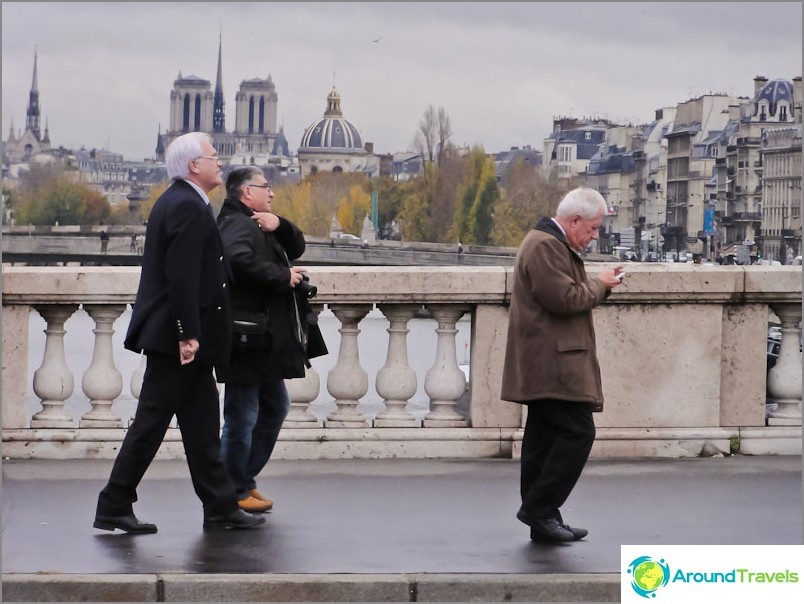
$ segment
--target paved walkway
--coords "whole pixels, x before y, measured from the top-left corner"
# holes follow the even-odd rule
[[[591,531],[585,541],[559,545],[531,544],[527,527],[514,518],[518,505],[518,462],[510,460],[406,460],[272,461],[259,480],[259,488],[276,502],[263,527],[249,531],[203,532],[202,512],[183,461],[156,461],[145,475],[134,510],[141,519],[158,524],[158,534],[134,536],[95,530],[92,525],[97,494],[108,476],[111,460],[56,461],[20,460],[3,461],[3,599],[67,600],[93,597],[111,594],[122,600],[127,592],[108,585],[144,583],[146,599],[294,600],[384,599],[388,601],[423,601],[490,600],[499,596],[535,602],[534,595],[576,594],[578,600],[619,600],[620,544],[802,544],[802,461],[800,457],[737,457],[642,460],[591,460],[563,512],[566,521]],[[441,592],[430,589],[440,578],[463,577],[464,592],[455,587]],[[273,592],[265,585],[278,578],[295,589]],[[364,590],[385,584],[404,590],[390,593]],[[345,578],[363,584],[362,591],[343,587]],[[570,592],[549,591],[550,583]]]

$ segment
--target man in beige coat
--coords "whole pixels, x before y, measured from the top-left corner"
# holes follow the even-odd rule
[[[589,533],[586,529],[572,527],[565,523],[559,510],[573,489],[587,461],[595,436],[592,412],[602,410],[603,402],[601,378],[597,358],[592,309],[601,303],[622,280],[622,266],[602,270],[593,278],[588,278],[580,254],[597,235],[608,206],[599,192],[588,188],[578,188],[569,192],[558,205],[555,218],[542,218],[520,244],[515,263],[501,399],[527,405],[527,418],[522,445],[520,487],[522,503],[516,518],[530,526],[533,541],[571,541],[581,539]]]

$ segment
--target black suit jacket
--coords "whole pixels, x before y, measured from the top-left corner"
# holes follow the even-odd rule
[[[216,222],[209,208],[195,189],[184,180],[176,180],[157,200],[148,219],[140,282],[124,346],[136,352],[159,353],[179,356],[179,341],[197,338],[200,346],[195,360],[221,368],[228,362],[231,333],[231,316],[228,292],[228,275]]]
[[[297,325],[294,290],[290,285],[290,263],[305,252],[305,236],[295,224],[279,216],[280,226],[274,232],[262,232],[252,217],[253,211],[238,200],[227,197],[217,219],[226,256],[230,264],[233,279],[231,292],[233,309],[268,313],[268,337],[263,350],[243,350],[233,343],[231,362],[228,372],[218,379],[226,383],[239,384],[257,384],[266,379],[303,378],[307,356],[295,334]]]

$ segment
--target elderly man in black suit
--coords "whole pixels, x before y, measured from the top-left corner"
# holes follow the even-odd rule
[[[126,349],[147,354],[147,363],[136,414],[119,451],[108,482],[99,495],[94,527],[105,530],[120,529],[128,533],[156,533],[157,525],[140,521],[133,512],[137,486],[158,451],[173,415],[177,417],[194,488],[203,505],[203,528],[252,528],[264,522],[264,518],[240,510],[234,487],[221,459],[219,394],[212,371],[228,364],[231,325],[227,272],[217,227],[207,194],[223,182],[218,156],[207,134],[194,132],[175,139],[166,151],[166,168],[173,183],[156,202],[149,216],[139,287],[125,341]]]

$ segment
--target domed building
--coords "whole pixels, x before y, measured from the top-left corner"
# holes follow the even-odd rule
[[[343,116],[341,109],[341,98],[334,86],[327,97],[327,108],[322,118],[315,121],[305,129],[298,153],[300,176],[302,178],[320,171],[343,172],[362,172],[371,177],[379,176],[380,159],[373,154],[373,144],[364,142],[357,127]]]
[[[757,93],[754,102],[754,117],[762,122],[795,122],[794,84],[786,79],[774,79],[763,85]]]

